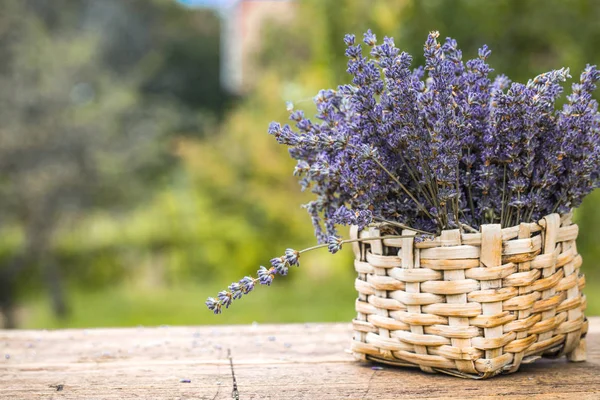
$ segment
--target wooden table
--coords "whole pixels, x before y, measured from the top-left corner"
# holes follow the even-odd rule
[[[590,318],[590,331],[588,335],[588,363],[569,363],[564,359],[552,361],[542,360],[530,365],[524,365],[518,373],[483,381],[466,380],[442,375],[429,375],[416,370],[364,364],[355,361],[347,349],[351,336],[350,324],[314,324],[140,328],[42,331],[0,331],[0,399],[232,399],[233,381],[227,352],[230,348],[240,399],[308,399],[313,400],[346,399],[486,398],[499,395],[511,398],[536,399],[600,399],[600,317]]]

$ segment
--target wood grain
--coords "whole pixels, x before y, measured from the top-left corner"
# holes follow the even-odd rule
[[[318,400],[341,399],[415,399],[473,398],[484,399],[499,396],[517,399],[600,399],[600,317],[590,318],[590,330],[588,336],[588,362],[568,363],[564,358],[556,361],[541,360],[521,367],[517,373],[482,381],[466,380],[438,374],[432,375],[413,369],[383,366],[373,371],[374,364],[357,363],[348,352],[352,334],[350,324],[308,324],[207,327],[178,327],[37,331],[0,331],[0,399],[231,399],[232,379],[226,350],[231,349],[240,399],[297,399]],[[63,385],[63,389],[57,392],[56,385]],[[189,379],[190,383],[182,383],[181,379]]]

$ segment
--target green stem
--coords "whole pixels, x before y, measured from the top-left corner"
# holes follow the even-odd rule
[[[367,238],[349,239],[340,241],[340,244],[344,244],[348,243],[359,242],[370,241],[387,239],[406,238],[414,238],[414,235],[387,235],[383,236],[371,238]],[[322,248],[329,246],[328,242],[327,244],[322,244],[314,246],[298,251],[299,254]]]
[[[502,227],[509,227],[514,225],[510,223],[513,215],[513,210],[509,205],[506,214],[505,226]]]
[[[521,206],[520,202],[521,198],[521,194],[520,190],[517,194],[519,206],[517,209],[516,222],[516,224],[520,224],[522,222],[520,221],[521,215]]]
[[[396,222],[377,217],[373,217],[373,219],[377,220],[377,221],[396,226],[401,228],[411,230],[420,233],[435,236],[435,234],[430,232],[425,231],[410,227]]]
[[[505,199],[506,179],[506,164],[504,164],[503,175],[502,197],[501,204],[501,208],[500,223],[503,228],[504,226],[504,217]]]
[[[419,191],[425,198],[430,204],[434,204],[433,198],[432,198],[430,193],[429,193],[424,189],[421,186],[419,179],[417,177],[417,172],[413,170],[412,166],[406,161],[405,157],[401,154],[400,155],[402,161],[406,166],[409,173],[415,184],[415,185]]]
[[[433,218],[429,212],[426,209],[410,192],[384,165],[375,157],[370,158],[377,163],[380,168],[397,184],[398,184],[403,191],[413,200],[416,204],[428,217]]]
[[[467,224],[461,223],[459,222],[460,227],[464,228],[463,229],[472,233],[479,233],[479,231]]]
[[[467,174],[466,172],[467,178],[467,193],[469,206],[471,210],[471,216],[472,220],[469,222],[475,223],[477,226],[478,222],[475,213],[475,209],[474,205],[472,192],[471,187],[472,186],[471,167],[470,165],[466,165],[467,169]],[[471,149],[469,146],[468,151],[468,156],[472,155],[471,154]]]
[[[457,163],[456,172],[456,197],[453,202],[454,206],[454,215],[456,224],[460,227],[459,215],[460,195],[461,194],[459,176],[460,173],[459,168]]]
[[[478,219],[476,215],[475,214],[475,210],[472,192],[471,187],[470,185],[467,189],[468,196],[469,206],[471,210],[471,220],[472,224],[473,222],[477,225],[479,225],[480,224]]]

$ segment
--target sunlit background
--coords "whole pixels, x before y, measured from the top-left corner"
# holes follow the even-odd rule
[[[379,37],[394,36],[397,45],[415,56],[415,63],[422,63],[422,45],[430,29],[457,39],[465,59],[476,57],[478,47],[487,43],[493,51],[490,63],[496,70],[520,82],[545,71],[566,66],[577,77],[587,62],[600,65],[600,1],[537,0],[456,1],[446,0],[96,0],[24,0],[3,2],[0,17],[0,303],[4,327],[36,328],[267,322],[350,321],[354,313],[354,271],[349,248],[332,257],[325,251],[303,255],[301,268],[237,302],[221,316],[214,316],[204,307],[205,300],[289,247],[300,248],[314,244],[309,217],[300,207],[310,196],[300,193],[286,149],[277,145],[266,131],[270,120],[286,121],[286,100],[312,112],[311,99],[318,90],[346,83],[343,35],[372,29]],[[588,314],[600,314],[600,191],[590,196],[575,216],[581,228],[578,243],[587,276]]]

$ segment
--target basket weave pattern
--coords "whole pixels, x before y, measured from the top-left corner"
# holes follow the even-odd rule
[[[499,225],[483,225],[480,233],[462,233],[458,230],[447,230],[431,241],[415,242],[412,238],[380,239],[382,227],[371,227],[360,232],[355,226],[350,230],[353,238],[374,238],[353,245],[358,276],[355,286],[359,294],[356,304],[357,318],[353,321],[354,337],[351,349],[357,358],[402,366],[417,366],[427,372],[442,372],[468,378],[487,378],[498,374],[515,372],[521,364],[531,362],[543,356],[558,357],[565,355],[572,361],[585,360],[585,335],[588,326],[584,316],[585,298],[581,293],[585,280],[579,272],[582,261],[575,244],[579,228],[571,221],[571,215],[550,214],[537,223],[523,223],[517,226],[501,229]],[[402,235],[415,235],[414,231],[404,230]]]

